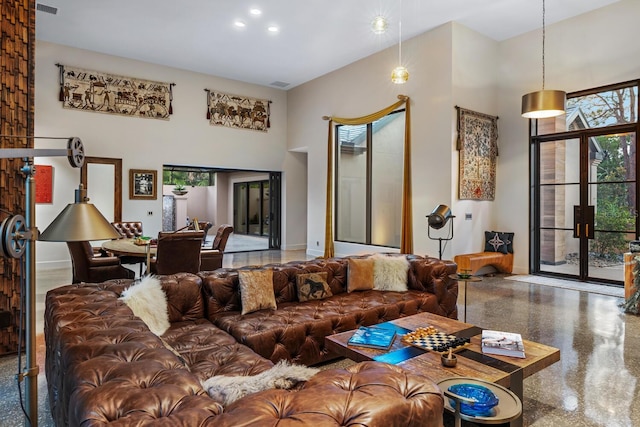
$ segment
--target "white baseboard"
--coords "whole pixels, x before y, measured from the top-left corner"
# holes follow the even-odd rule
[[[71,262],[68,260],[59,260],[57,261],[52,261],[36,262],[36,270],[43,271],[60,269],[71,268]]]
[[[300,243],[302,244],[292,244],[281,247],[281,250],[286,250],[284,251],[293,250],[305,250],[307,246],[305,243]]]
[[[312,249],[307,249],[306,254],[313,257],[320,257],[324,255],[324,250]]]

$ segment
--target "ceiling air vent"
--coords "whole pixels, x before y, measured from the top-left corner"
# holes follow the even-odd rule
[[[58,10],[56,7],[49,6],[44,4],[39,3],[36,5],[36,9],[39,11],[47,13],[54,15],[56,15]]]
[[[270,85],[275,87],[284,88],[290,85],[290,83],[288,83],[280,81],[274,81],[276,82],[272,82]]]

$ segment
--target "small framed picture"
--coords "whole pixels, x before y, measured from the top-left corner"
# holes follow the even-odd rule
[[[157,170],[149,170],[129,169],[129,199],[150,200],[155,200],[157,197]]]

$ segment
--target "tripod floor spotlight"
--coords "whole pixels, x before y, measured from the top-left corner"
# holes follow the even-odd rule
[[[448,206],[440,204],[434,209],[431,214],[427,215],[428,227],[428,236],[430,240],[439,240],[439,259],[442,259],[442,255],[443,249],[442,242],[452,240],[454,235],[453,223],[452,218],[455,218]],[[447,223],[448,221],[450,225],[449,232],[447,233],[447,237],[431,237],[431,229],[438,230],[443,228]]]

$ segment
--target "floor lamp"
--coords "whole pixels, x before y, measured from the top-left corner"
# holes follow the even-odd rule
[[[23,158],[26,164],[20,169],[25,178],[25,216],[13,215],[5,219],[0,226],[0,245],[3,253],[6,257],[18,259],[25,255],[25,289],[20,298],[24,300],[26,314],[25,339],[26,366],[24,371],[18,373],[18,381],[26,380],[25,385],[26,403],[25,407],[26,425],[35,427],[38,423],[38,410],[37,379],[39,368],[36,363],[35,322],[36,313],[35,306],[36,289],[35,256],[35,240],[64,242],[69,241],[104,240],[118,238],[119,234],[101,214],[94,205],[87,203],[86,191],[81,184],[76,191],[75,202],[67,206],[43,233],[39,234],[35,224],[35,168],[33,162],[33,157],[52,157],[67,156],[72,167],[79,168],[83,166],[85,157],[82,143],[78,137],[70,138],[41,138],[45,139],[67,139],[67,149],[0,148],[0,158]],[[34,137],[6,135],[0,135],[0,138],[21,139],[33,139]]]
[[[442,259],[442,254],[443,250],[442,245],[442,241],[448,241],[453,239],[453,223],[452,219],[455,218],[448,206],[440,204],[432,212],[432,213],[426,216],[428,220],[428,236],[430,240],[439,240],[439,259]],[[450,224],[449,232],[447,237],[432,237],[430,233],[431,229],[438,230],[444,227],[448,221]]]

